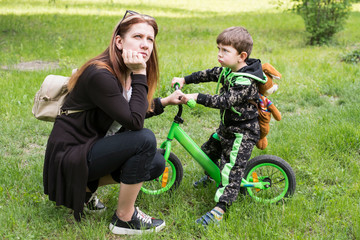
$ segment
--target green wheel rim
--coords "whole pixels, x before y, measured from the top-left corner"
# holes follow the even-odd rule
[[[257,201],[267,203],[274,203],[279,201],[283,198],[284,198],[289,188],[289,181],[288,177],[286,173],[282,168],[275,164],[269,163],[265,163],[257,165],[250,170],[247,176],[247,181],[252,181],[252,173],[254,172],[261,167],[266,167],[268,166],[276,168],[282,175],[285,181],[285,186],[283,190],[275,197],[269,199],[265,199],[261,197],[256,196],[256,193],[253,192],[253,188],[247,188],[247,190],[250,196]],[[262,191],[267,191],[272,190],[272,187],[268,188],[270,189],[259,190]]]
[[[141,191],[147,194],[155,195],[160,194],[169,190],[173,185],[175,181],[176,177],[176,171],[175,167],[172,162],[168,161],[167,160],[167,164],[169,164],[172,171],[172,173],[171,178],[166,186],[166,187],[155,190],[147,189],[143,187],[141,187]],[[162,174],[157,181],[156,179],[150,181],[156,181],[161,187],[162,176]]]

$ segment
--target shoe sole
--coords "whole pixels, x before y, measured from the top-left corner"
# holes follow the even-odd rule
[[[144,233],[153,232],[158,232],[162,230],[165,226],[165,222],[162,223],[162,224],[154,228],[148,229],[137,229],[123,228],[117,227],[111,223],[110,223],[109,227],[110,231],[114,234],[121,235],[139,235]]]
[[[100,213],[98,214],[105,212],[105,211],[107,208],[106,207],[100,210],[91,210],[86,207],[84,207],[84,211],[88,213],[92,213],[90,214],[95,213]]]

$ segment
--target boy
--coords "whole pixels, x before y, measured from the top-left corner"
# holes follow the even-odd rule
[[[213,95],[198,93],[184,95],[188,99],[194,99],[198,103],[208,107],[220,109],[220,115],[221,119],[220,124],[216,132],[210,136],[209,140],[202,145],[202,150],[220,167],[222,183],[219,186],[215,195],[216,206],[200,218],[196,220],[196,223],[206,226],[212,222],[218,222],[222,220],[223,216],[227,209],[236,199],[240,189],[240,185],[247,162],[251,155],[254,146],[259,139],[260,131],[258,120],[258,109],[252,102],[258,102],[258,89],[256,85],[258,81],[264,83],[262,67],[260,60],[256,59],[249,59],[253,44],[252,37],[244,27],[231,27],[226,29],[217,37],[218,53],[218,60],[222,67],[216,67],[207,70],[196,72],[184,78],[173,78],[172,85],[179,83],[181,89],[184,84],[207,82],[218,82],[217,91],[221,82],[222,86],[218,95]],[[211,179],[207,175],[193,185],[204,184]]]

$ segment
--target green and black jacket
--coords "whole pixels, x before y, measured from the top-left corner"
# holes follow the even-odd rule
[[[186,84],[195,83],[193,84],[198,84],[202,82],[217,82],[222,85],[218,94],[214,95],[199,93],[197,100],[197,103],[201,104],[207,107],[219,109],[221,118],[221,126],[226,127],[233,126],[240,127],[245,124],[257,121],[258,113],[257,107],[252,102],[258,103],[259,97],[257,82],[265,83],[266,81],[262,69],[261,61],[257,59],[247,59],[247,65],[236,72],[232,72],[230,68],[216,67],[203,71],[195,72],[190,75],[185,77]]]

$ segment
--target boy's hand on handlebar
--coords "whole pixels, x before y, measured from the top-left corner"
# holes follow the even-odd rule
[[[185,80],[184,78],[180,78],[174,77],[172,80],[171,86],[172,86],[173,88],[175,83],[179,83],[180,87],[181,90],[184,84],[185,84]]]
[[[170,95],[166,97],[161,99],[161,103],[163,106],[164,107],[168,105],[173,105],[186,104],[187,101],[185,97],[185,94],[180,91],[181,90],[176,90]]]
[[[191,94],[184,94],[185,96],[186,102],[190,100],[191,99],[195,100],[196,101],[197,101],[198,93],[195,93]]]

